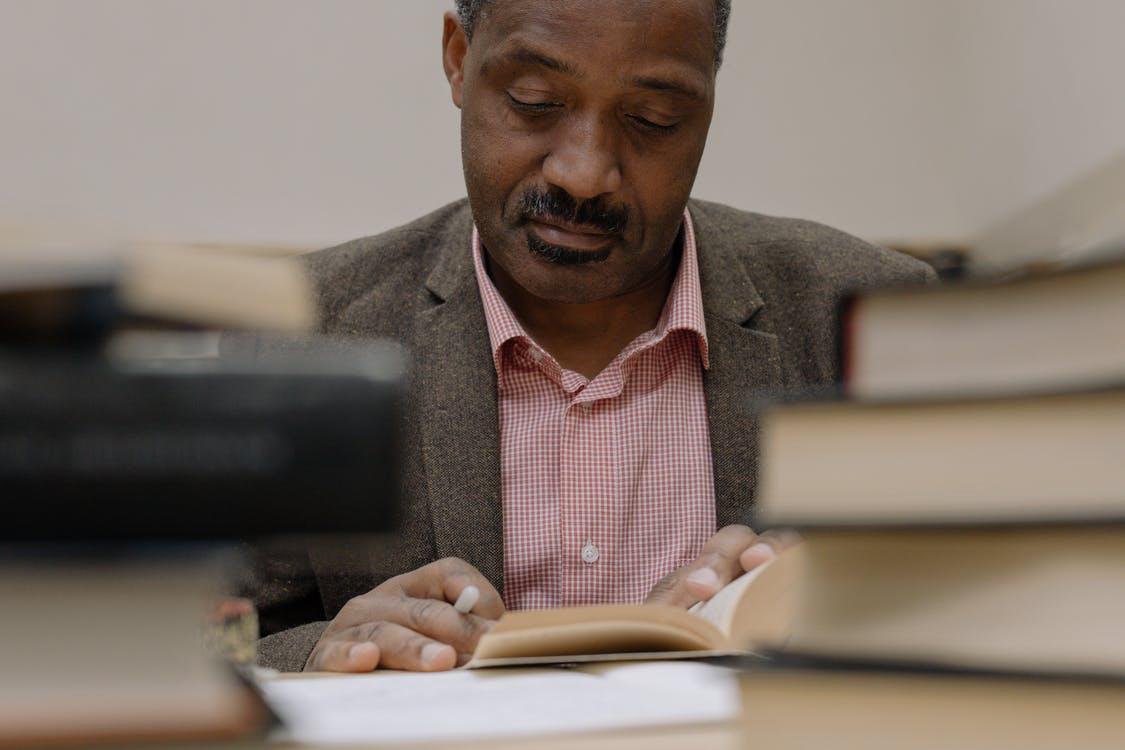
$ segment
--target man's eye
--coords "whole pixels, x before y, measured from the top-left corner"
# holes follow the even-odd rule
[[[545,112],[560,105],[556,102],[548,101],[544,102],[526,101],[518,98],[510,93],[507,94],[511,105],[522,111],[534,113]]]
[[[679,123],[675,123],[666,125],[653,122],[643,117],[635,115],[628,115],[628,118],[636,125],[643,130],[655,133],[665,134],[670,133],[676,130]]]

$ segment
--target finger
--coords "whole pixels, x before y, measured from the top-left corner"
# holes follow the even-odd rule
[[[761,541],[756,543],[744,551],[740,557],[740,561],[742,568],[746,571],[751,571],[770,561],[776,557],[776,551],[772,545],[767,541]]]
[[[687,608],[700,601],[708,599],[721,587],[717,582],[717,574],[707,568],[701,568],[694,562],[673,572],[656,584],[645,600],[645,604],[659,604]]]
[[[468,586],[476,586],[480,594],[475,605],[472,609],[472,613],[488,620],[498,620],[504,613],[504,600],[493,585],[479,571],[464,560],[457,558],[446,558],[433,563],[435,578],[432,583],[436,588],[426,592],[426,596],[435,599],[443,599],[447,602],[455,603]]]
[[[755,543],[758,537],[748,526],[732,525],[722,529],[709,540],[685,580],[685,587],[688,593],[698,601],[709,599],[722,588],[744,572],[740,560],[740,555]]]
[[[454,567],[449,572],[444,574],[441,580],[442,590],[441,598],[450,602],[456,602],[467,587],[474,586],[478,589],[479,597],[471,612],[480,617],[490,620],[496,620],[505,613],[505,608],[501,596],[488,580],[474,568],[465,564],[467,568]]]
[[[657,582],[645,599],[645,604],[653,604],[686,607],[691,606],[682,602],[684,592],[680,584],[680,578],[686,574],[684,569],[678,569]]]
[[[358,673],[372,672],[379,664],[380,650],[376,644],[369,641],[357,641],[333,638],[317,645],[305,666],[305,671],[320,671]]]
[[[449,603],[435,599],[423,599],[403,598],[396,610],[385,618],[442,643],[448,644],[463,652],[470,652],[474,651],[480,638],[491,629],[494,622],[473,614],[461,614]]]
[[[451,603],[432,598],[416,598],[405,595],[399,587],[393,593],[374,591],[348,602],[326,632],[327,636],[338,638],[349,629],[377,622],[391,622],[402,626],[442,643],[451,645],[459,651],[470,652],[474,651],[479,640],[495,623],[473,614],[463,614],[456,611]]]
[[[759,535],[755,543],[743,551],[740,556],[740,563],[743,570],[750,571],[770,561],[787,549],[799,543],[801,539],[796,533],[780,530],[767,532]]]
[[[357,626],[341,633],[341,637],[359,641],[368,641],[377,645],[380,652],[379,666],[384,668],[411,671],[430,672],[449,670],[456,666],[458,655],[453,647],[425,636],[394,622],[380,621]]]
[[[743,550],[752,545],[757,536],[747,526],[728,526],[718,532],[708,541],[699,557],[691,563],[682,567],[660,581],[649,594],[646,603],[664,604],[685,608],[709,599],[729,582],[742,573],[739,556]]]

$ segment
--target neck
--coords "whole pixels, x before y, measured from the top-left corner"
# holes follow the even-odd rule
[[[599,373],[636,337],[657,326],[680,262],[682,242],[677,242],[655,270],[638,286],[620,295],[587,303],[561,303],[536,297],[518,284],[497,264],[488,262],[489,274],[499,292],[530,336],[556,359],[562,367],[579,373],[591,379]]]

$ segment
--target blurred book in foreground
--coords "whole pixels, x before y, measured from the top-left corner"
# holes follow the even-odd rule
[[[772,663],[752,663],[742,683],[743,715],[746,738],[752,737],[754,746],[815,750],[828,747],[844,750],[948,750],[955,747],[988,750],[1055,750],[1078,747],[1087,750],[1116,750],[1125,736],[1125,681],[1114,680],[915,668],[888,669],[864,663],[780,659]]]
[[[1114,747],[1125,728],[1125,491],[1125,264],[1033,276],[1017,282],[863,294],[850,304],[844,341],[848,399],[768,408],[760,421],[759,527],[796,527],[805,536],[803,574],[797,589],[793,631],[768,664],[750,665],[744,679],[746,728],[756,741],[781,747]]]
[[[0,540],[29,542],[155,539],[228,539],[276,533],[374,532],[389,528],[393,517],[394,455],[400,358],[395,348],[376,344],[339,346],[307,336],[317,327],[314,289],[297,258],[256,248],[138,243],[24,232],[0,235],[0,412],[0,479],[11,507]],[[254,346],[220,359],[219,330],[245,329]],[[307,515],[309,501],[315,501],[319,511],[296,526],[292,519]],[[257,349],[273,348],[268,362]]]
[[[243,661],[251,656],[244,646],[257,635],[251,618],[236,624],[234,609],[214,606],[219,574],[202,563],[215,545],[268,536],[343,533],[359,536],[392,529],[396,511],[398,399],[402,365],[397,349],[373,342],[345,345],[304,336],[316,328],[314,293],[298,261],[208,248],[148,245],[132,252],[72,245],[37,254],[24,244],[0,255],[0,477],[4,506],[0,548],[0,746],[167,742],[254,736],[268,719],[262,703],[205,647],[204,640]],[[219,330],[248,329],[250,348],[239,357],[218,357]]]
[[[6,554],[0,562],[0,600],[5,604],[0,626],[0,747],[227,739],[263,732],[268,715],[259,699],[203,648],[201,622],[214,585],[214,573],[190,560],[167,557],[131,567],[103,560],[14,557]]]
[[[834,747],[966,747],[954,738],[980,738],[980,747],[1057,747],[1060,737],[1085,737],[1100,748],[1125,728],[1125,456],[1125,390],[1032,397],[880,404],[846,403],[781,406],[763,416],[760,525],[798,528],[805,537],[803,574],[796,589],[793,630],[770,664],[750,667],[744,678],[746,721],[756,740],[787,747],[819,746],[818,738],[837,737]],[[928,744],[934,731],[953,744]],[[1021,704],[1035,715],[1020,715]]]
[[[213,602],[218,574],[198,564],[215,545],[265,537],[339,533],[355,537],[394,529],[397,493],[398,361],[394,351],[373,345],[340,350],[327,342],[306,341],[304,353],[288,350],[270,362],[198,364],[118,362],[90,353],[0,347],[0,474],[5,509],[0,541],[0,746],[235,737],[258,729],[265,716],[252,695],[236,684],[204,647],[204,613],[211,610],[210,642],[239,646],[215,631]],[[238,636],[243,646],[256,632]]]
[[[396,349],[373,342],[348,347],[285,337],[288,349],[265,361],[206,360],[201,362],[123,360],[66,352],[0,350],[0,483],[4,488],[6,516],[0,527],[0,542],[98,542],[144,540],[233,540],[280,534],[371,533],[392,529],[395,515],[401,362]],[[160,341],[173,341],[183,334],[161,334]]]
[[[774,525],[837,526],[1058,522],[1125,520],[1125,387],[1100,390],[989,398],[874,402],[844,401],[793,405],[769,411],[762,420],[761,496],[757,507],[764,520]]]
[[[784,649],[802,656],[948,668],[1125,678],[1125,647],[1120,640],[1125,628],[1125,533],[1116,526],[1025,527],[999,526],[995,528],[862,530],[807,529],[803,581],[797,599],[795,625]]]
[[[124,327],[172,327],[262,330],[285,334],[309,333],[316,327],[316,305],[312,285],[297,258],[233,246],[114,242],[101,239],[84,242],[74,237],[48,238],[22,236],[0,236],[0,343],[41,343],[96,340]]]
[[[845,385],[849,395],[859,398],[893,398],[941,395],[1002,393],[1090,386],[1125,380],[1125,259],[1114,263],[1031,274],[1010,281],[969,283],[910,290],[892,290],[862,294],[845,303],[842,314]]]
[[[1125,542],[1125,389],[1098,392],[970,401],[879,404],[843,403],[790,405],[771,410],[763,418],[760,520],[766,526],[798,527],[805,533],[804,575],[797,599],[794,630],[786,647],[803,654],[1019,670],[1125,674]]]

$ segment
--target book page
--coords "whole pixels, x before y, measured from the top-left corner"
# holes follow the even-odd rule
[[[513,738],[680,725],[719,724],[735,720],[740,709],[737,684],[732,671],[712,665],[686,662],[624,665],[589,669],[531,668],[416,674],[388,672],[338,677],[290,677],[264,681],[261,685],[266,701],[282,719],[286,730],[277,739],[313,744],[342,743],[380,744]]]
[[[594,655],[622,657],[631,654],[650,654],[656,652],[711,652],[722,648],[727,638],[712,625],[678,608],[652,605],[601,605],[508,613],[479,642],[469,667],[494,666],[502,660],[504,664],[523,663],[567,662]]]
[[[690,613],[694,614],[713,624],[729,637],[732,622],[740,600],[746,590],[770,563],[766,563],[747,573],[737,578],[718,592],[708,601],[698,603],[689,609]]]
[[[708,602],[698,604],[689,611],[717,627],[726,637],[725,649],[742,651],[785,644],[791,628],[796,607],[796,599],[804,562],[803,545],[795,545],[774,559],[737,579],[721,590]]]

